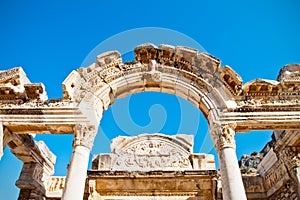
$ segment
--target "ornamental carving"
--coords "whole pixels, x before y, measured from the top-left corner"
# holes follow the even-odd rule
[[[219,148],[223,148],[227,146],[235,146],[235,140],[234,136],[235,134],[235,130],[234,132],[235,125],[231,124],[227,124],[222,127],[218,142]]]
[[[234,148],[236,147],[235,140],[234,135],[235,137],[235,130],[236,124],[224,124],[222,125],[218,124],[214,124],[210,129],[215,145],[216,149],[219,150],[223,149],[224,148]]]
[[[257,176],[243,176],[243,182],[246,192],[264,192],[264,190],[263,181],[261,177]]]
[[[157,47],[151,44],[144,44],[135,48],[134,52],[136,60],[128,63],[123,63],[120,53],[116,51],[107,52],[97,56],[96,62],[89,66],[72,71],[63,83],[63,98],[47,101],[47,95],[43,83],[31,83],[22,68],[16,68],[0,72],[0,112],[3,125],[7,130],[24,135],[16,137],[8,145],[17,157],[34,163],[42,154],[36,154],[35,146],[28,142],[25,133],[71,133],[74,127],[74,146],[84,146],[90,149],[93,144],[97,127],[89,125],[98,122],[102,115],[103,110],[111,106],[116,98],[145,91],[159,91],[175,94],[189,101],[202,111],[211,126],[211,134],[218,151],[227,148],[235,148],[235,131],[264,130],[296,130],[300,128],[300,64],[292,64],[282,67],[277,80],[255,79],[243,85],[241,77],[228,66],[220,67],[220,60],[204,52],[200,53],[195,49],[179,46],[161,45]],[[173,169],[187,171],[195,166],[199,169],[210,165],[209,162],[203,163],[199,156],[191,156],[192,143],[190,138],[178,136],[163,137],[158,135],[150,139],[144,136],[131,140],[121,137],[113,143],[112,154],[101,157],[100,165],[111,173],[110,169],[125,170],[164,170]],[[276,148],[284,151],[275,150],[275,146],[280,144],[274,141],[274,149],[276,156],[270,158],[279,157],[279,161],[264,161],[271,165],[259,175],[263,179],[265,192],[268,198],[275,193],[282,199],[286,198],[293,199],[290,185],[296,184],[296,177],[291,184],[283,186],[294,174],[290,171],[300,166],[299,159],[299,153],[290,149],[284,141]],[[28,175],[27,170],[31,170],[29,178],[46,183],[45,168],[35,168],[26,164],[24,171],[24,176]],[[259,178],[252,183],[250,178],[245,184],[253,191],[262,191]],[[247,159],[247,168],[256,166],[260,159]],[[16,138],[24,139],[15,143]],[[17,183],[22,186],[22,178]],[[25,148],[22,143],[30,144]],[[299,140],[297,135],[292,139]],[[41,163],[46,164],[43,159]],[[275,190],[279,191],[278,195]]]
[[[219,68],[219,71],[221,79],[225,84],[228,89],[232,92],[232,94],[236,95],[240,95],[242,92],[242,79],[233,69],[228,66],[224,66],[224,67]]]
[[[288,64],[290,65],[285,65],[280,71],[278,75],[278,76],[277,80],[285,83],[290,82],[300,82],[300,64]]]
[[[71,101],[67,99],[52,99],[47,101],[35,100],[26,101],[24,102],[23,100],[5,101],[0,101],[0,108],[48,108],[67,107],[71,107],[73,106]]]
[[[175,147],[177,146],[171,146],[165,142],[157,141],[141,141],[143,142],[138,142],[125,149],[124,152],[120,152],[115,158],[116,162],[113,166],[113,169],[118,170],[124,169],[131,170],[142,170],[151,169],[155,170],[160,169],[186,169],[191,168],[191,164],[188,155],[184,152],[182,152]]]
[[[10,103],[14,103],[15,100],[21,100],[26,101],[34,99],[38,100],[42,100],[43,101],[48,99],[47,95],[45,91],[44,85],[41,83],[31,83],[28,78],[27,78],[25,73],[21,67],[17,67],[9,70],[4,71],[0,71],[0,101],[7,101],[5,102],[13,101]]]
[[[189,135],[182,135],[168,136],[160,134],[144,134],[134,137],[118,137],[112,140],[111,147],[111,154],[107,155],[99,155],[98,161],[96,158],[93,168],[110,170],[133,171],[142,171],[165,170],[183,170],[192,169],[192,166],[190,158],[191,152],[192,154],[193,137]]]
[[[295,150],[291,147],[286,147],[281,151],[281,155],[280,157],[283,161],[289,170],[291,170],[297,167],[300,167],[300,153]]]
[[[251,81],[249,82],[244,85],[243,88],[244,95],[249,96],[274,96],[281,92],[281,90],[280,83],[276,81],[271,80],[257,79],[253,81]]]
[[[90,149],[92,148],[96,134],[97,133],[94,126],[90,126],[85,124],[76,124],[74,127],[74,137],[73,146],[84,146]]]
[[[290,182],[285,183],[276,193],[269,198],[271,200],[296,200],[300,199],[298,197],[297,190],[292,182],[288,181]]]
[[[60,176],[52,176],[49,180],[47,190],[48,193],[58,193],[62,194],[62,192],[65,186],[65,179],[67,178]]]
[[[268,190],[276,185],[279,181],[283,181],[285,176],[287,175],[287,170],[283,163],[280,160],[275,163],[275,165],[268,171],[267,171],[264,177],[264,179],[265,189]]]
[[[41,184],[41,185],[45,185],[47,183],[48,179],[45,176],[44,178],[44,173],[43,166],[41,166],[37,164],[34,167],[33,173],[32,176],[33,180],[34,180]],[[46,180],[44,179],[46,178]]]

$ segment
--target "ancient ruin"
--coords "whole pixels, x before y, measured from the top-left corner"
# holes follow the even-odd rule
[[[121,56],[117,51],[106,52],[98,56],[92,65],[72,71],[63,83],[63,98],[48,100],[44,86],[40,83],[36,84],[29,81],[21,67],[0,72],[0,112],[1,118],[0,153],[2,157],[4,147],[8,146],[13,154],[23,162],[23,167],[16,184],[20,189],[19,199],[61,199],[65,200],[96,199],[218,199],[232,200],[253,199],[300,199],[300,115],[300,65],[296,64],[287,65],[282,68],[276,80],[257,79],[244,84],[242,78],[228,66],[221,66],[220,60],[206,53],[198,54],[197,50],[186,47],[163,45],[142,44],[134,49],[135,61],[123,64]],[[134,138],[119,137],[113,140],[111,146],[112,154],[94,155],[92,169],[88,170],[89,155],[104,110],[113,104],[115,99],[144,91],[153,91],[173,94],[179,96],[195,105],[206,117],[215,148],[218,153],[220,170],[216,170],[213,155],[192,153],[193,137],[181,134],[170,136],[159,134],[143,134]],[[66,177],[53,177],[56,157],[42,141],[38,142],[33,140],[32,134],[45,134],[74,134],[73,151]],[[259,152],[244,157],[238,162],[235,149],[236,145],[234,136],[239,132],[251,130],[274,130],[271,141]]]

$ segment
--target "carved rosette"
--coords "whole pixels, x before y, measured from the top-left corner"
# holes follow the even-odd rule
[[[78,146],[84,146],[90,149],[92,148],[97,131],[96,130],[94,126],[90,126],[86,124],[76,124],[74,127],[74,136],[73,147]]]
[[[234,139],[235,134],[235,130],[236,124],[214,124],[211,129],[212,135],[216,150],[218,151],[223,149],[226,148],[234,148],[236,147],[235,138]]]

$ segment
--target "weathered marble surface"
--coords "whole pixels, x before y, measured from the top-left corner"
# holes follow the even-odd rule
[[[159,134],[142,134],[135,137],[125,137],[121,136],[112,140],[111,145],[111,154],[105,154],[95,155],[93,158],[93,162],[92,169],[97,170],[107,170],[116,171],[120,170],[125,171],[142,171],[165,170],[189,170],[196,169],[207,170],[205,169],[215,170],[214,163],[214,159],[212,155],[202,154],[193,154],[193,136],[180,134],[174,136],[170,136]]]
[[[112,140],[111,145],[111,153],[94,155],[92,169],[88,171],[88,186],[91,199],[173,199],[215,199],[215,194],[217,190],[217,180],[218,174],[215,168],[214,156],[209,154],[193,154],[193,136],[181,134],[170,136],[159,134],[142,134],[137,136],[129,137],[120,136]]]
[[[30,169],[36,169],[29,173],[36,174],[40,172],[51,175],[54,162],[50,153],[43,154],[36,148],[37,144],[31,137],[35,134],[49,133],[54,134],[74,134],[73,153],[64,191],[65,195],[72,195],[74,189],[79,194],[73,199],[81,199],[84,194],[84,187],[85,175],[88,164],[88,156],[91,148],[104,110],[108,109],[116,99],[127,95],[145,91],[153,91],[174,94],[190,102],[200,110],[207,119],[214,144],[218,153],[223,186],[222,191],[223,199],[246,199],[235,151],[235,133],[253,130],[275,130],[272,141],[264,150],[262,161],[257,165],[257,171],[262,180],[256,177],[244,179],[244,183],[252,189],[246,189],[248,196],[251,194],[253,198],[295,198],[300,196],[299,188],[299,155],[300,137],[298,133],[300,126],[300,64],[290,64],[285,66],[280,70],[277,80],[256,79],[244,84],[242,78],[229,66],[221,66],[220,60],[206,53],[200,53],[196,50],[188,47],[164,45],[143,44],[134,49],[135,61],[123,63],[121,55],[116,51],[107,52],[97,56],[95,63],[89,66],[72,71],[62,84],[63,90],[63,98],[47,100],[47,95],[43,83],[31,83],[21,67],[0,71],[0,158],[6,145],[9,146],[14,154],[24,162],[24,174]],[[180,155],[172,154],[164,155],[159,148],[156,152],[160,152],[167,160],[159,159],[154,153],[152,159],[142,162],[144,158],[142,152],[136,159],[127,156],[127,160],[122,160],[122,152],[118,153],[119,157],[101,157],[101,160],[110,159],[110,164],[105,165],[106,168],[117,169],[127,166],[128,171],[133,171],[132,163],[140,163],[139,169],[162,169],[174,168],[179,169],[212,168],[212,158],[201,155],[193,155],[187,159],[188,148],[176,152]],[[30,195],[30,190],[21,190],[20,195]],[[43,198],[44,192],[41,188],[42,193],[33,194],[38,198]],[[45,180],[44,176],[34,176],[39,180]],[[37,164],[28,165],[28,160]],[[219,194],[221,190],[219,183],[218,187]],[[168,150],[173,149],[169,145]],[[264,186],[262,190],[261,180]]]

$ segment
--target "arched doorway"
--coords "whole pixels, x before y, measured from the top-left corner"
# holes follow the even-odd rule
[[[91,133],[97,129],[103,111],[113,104],[114,99],[144,91],[153,91],[174,94],[183,98],[190,102],[200,109],[209,123],[211,134],[218,152],[220,162],[221,174],[224,183],[224,190],[223,194],[225,199],[246,199],[242,181],[238,166],[235,150],[234,132],[236,124],[224,122],[220,119],[220,112],[226,112],[235,106],[234,95],[239,94],[241,89],[241,82],[237,74],[228,67],[220,68],[220,61],[212,56],[205,53],[197,54],[197,50],[192,49],[185,47],[174,47],[166,45],[160,45],[158,48],[151,44],[146,44],[136,47],[134,53],[135,53],[136,61],[128,63],[123,63],[119,53],[115,51],[105,53],[97,56],[97,62],[86,68],[81,68],[73,72],[68,76],[63,85],[65,90],[64,94],[65,98],[69,98],[76,102],[84,115],[88,117],[91,122],[89,126],[78,124],[75,127],[74,151],[72,161],[78,158],[77,153],[81,154],[82,152],[89,153],[95,134]],[[72,180],[78,172],[77,167],[73,170],[71,162],[63,198],[71,198],[68,188],[78,187],[78,181]],[[82,173],[80,183],[85,176]],[[86,159],[82,162],[87,163]],[[80,188],[84,188],[81,184]],[[80,160],[74,162],[81,162]]]

